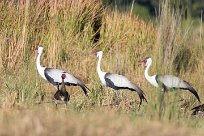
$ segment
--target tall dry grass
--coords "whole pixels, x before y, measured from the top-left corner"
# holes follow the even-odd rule
[[[150,74],[157,73],[168,73],[177,74],[194,85],[202,99],[204,95],[202,92],[203,84],[202,85],[203,61],[196,58],[202,56],[202,38],[197,38],[197,34],[201,31],[187,22],[187,23],[180,18],[180,14],[172,10],[168,2],[164,2],[160,15],[158,24],[154,24],[150,22],[145,22],[129,13],[120,13],[116,11],[111,12],[102,6],[98,1],[84,0],[74,1],[76,0],[31,1],[27,0],[23,1],[9,1],[5,0],[0,2],[0,72],[1,87],[0,100],[2,112],[6,117],[15,116],[14,124],[22,120],[27,120],[20,125],[18,130],[12,126],[13,120],[9,120],[6,127],[1,125],[2,129],[6,130],[11,126],[12,132],[23,134],[27,125],[31,133],[33,132],[30,128],[34,127],[37,133],[38,129],[36,124],[41,124],[43,129],[41,134],[48,134],[56,129],[54,123],[59,122],[59,126],[63,126],[55,134],[63,134],[67,132],[74,135],[87,134],[86,130],[91,130],[89,135],[94,134],[103,135],[105,129],[113,130],[113,134],[132,134],[135,129],[139,127],[139,135],[150,135],[151,130],[157,131],[166,129],[161,125],[165,123],[167,128],[164,134],[168,133],[177,126],[182,126],[181,131],[181,135],[187,134],[189,128],[190,129],[202,132],[203,124],[196,118],[192,118],[190,108],[197,104],[193,96],[185,91],[179,91],[178,93],[170,92],[167,96],[166,108],[158,127],[154,128],[154,124],[150,125],[152,121],[158,122],[159,116],[158,117],[159,104],[158,99],[160,90],[153,87],[144,79],[144,67],[137,62],[147,56],[152,57],[154,65],[151,67]],[[51,98],[54,92],[54,88],[40,77],[36,70],[35,61],[37,54],[36,49],[38,45],[43,45],[44,51],[41,60],[41,64],[48,67],[54,67],[66,70],[81,79],[91,90],[89,100],[85,97],[79,87],[69,87],[67,88],[71,95],[71,99],[65,111],[63,106],[56,110],[52,104],[47,104],[37,105],[36,102],[41,101],[45,102]],[[148,100],[148,104],[144,104],[138,112],[138,97],[135,92],[121,91],[122,100],[120,105],[111,107],[107,105],[113,101],[114,94],[112,90],[101,86],[96,70],[97,57],[92,55],[94,50],[104,50],[104,55],[102,61],[102,70],[117,73],[123,74],[143,89]],[[100,22],[95,25],[101,25],[100,30],[100,40],[94,44],[93,37],[96,33],[94,29],[94,22]],[[181,103],[176,102],[180,97],[184,98],[189,103],[184,110],[180,110]],[[80,128],[81,132],[74,131],[72,134],[68,128]],[[100,115],[107,123],[97,122]],[[86,122],[76,117],[89,118],[91,121]],[[36,120],[29,117],[36,113]],[[146,123],[143,124],[144,128],[140,126],[144,119]],[[1,117],[1,124],[6,121]],[[97,125],[101,126],[97,130],[94,129]],[[120,121],[127,117],[128,121]],[[129,130],[127,126],[132,126],[133,128]],[[189,130],[189,136],[194,132]],[[72,115],[72,112],[79,115],[77,116]],[[109,126],[114,120],[117,122]],[[116,125],[121,123],[123,125],[114,127]],[[99,114],[107,111],[105,115]],[[26,108],[25,119],[23,116]],[[187,69],[183,69],[186,63]],[[90,114],[92,111],[97,113]],[[11,133],[4,132],[6,135]],[[69,126],[65,127],[68,122]],[[31,124],[27,123],[31,120]],[[93,123],[92,127],[89,123]]]

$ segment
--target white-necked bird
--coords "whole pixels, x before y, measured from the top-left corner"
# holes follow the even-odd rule
[[[142,61],[146,65],[145,72],[145,76],[146,80],[150,82],[150,84],[151,84],[156,87],[160,87],[162,88],[164,92],[168,90],[169,89],[181,89],[188,90],[196,97],[199,102],[200,102],[200,99],[198,94],[196,90],[187,82],[175,76],[171,75],[157,75],[149,76],[148,71],[152,63],[152,59],[149,57],[148,57]]]
[[[40,64],[40,58],[43,51],[43,47],[38,47],[38,54],[36,62],[37,69],[42,78],[48,81],[55,86],[61,85],[62,84],[61,75],[64,74],[66,75],[66,78],[64,80],[64,84],[68,86],[80,86],[84,92],[87,97],[88,95],[86,88],[87,89],[89,90],[82,81],[74,76],[63,70],[52,68],[42,67]]]
[[[113,74],[108,72],[105,72],[101,71],[100,65],[103,53],[102,51],[98,51],[97,53],[97,57],[99,58],[97,66],[97,72],[100,79],[103,85],[107,86],[117,91],[121,89],[126,89],[137,92],[140,98],[140,106],[142,102],[144,99],[147,103],[146,97],[145,99],[144,93],[139,87],[127,79],[125,76],[117,74]]]

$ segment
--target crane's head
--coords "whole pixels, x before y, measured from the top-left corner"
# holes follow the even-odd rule
[[[103,52],[102,51],[98,51],[97,53],[97,57],[99,57],[103,55]]]
[[[66,78],[66,74],[62,74],[61,77],[63,79],[65,79]]]
[[[146,57],[145,59],[140,62],[142,62],[146,65],[145,66],[151,65],[149,64],[152,63],[152,59],[150,57]]]
[[[38,49],[38,54],[41,54],[43,51],[43,47],[39,46]]]

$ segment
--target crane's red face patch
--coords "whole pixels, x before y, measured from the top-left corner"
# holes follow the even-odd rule
[[[147,63],[147,59],[143,59],[145,60],[140,60],[139,62],[140,64],[144,63],[146,67]]]
[[[144,59],[144,60],[139,61],[139,63],[143,63],[146,64],[147,60],[148,59]]]
[[[143,63],[146,64],[147,63],[147,59],[142,60]]]
[[[64,74],[62,74],[61,78],[64,79],[66,78],[66,75]]]

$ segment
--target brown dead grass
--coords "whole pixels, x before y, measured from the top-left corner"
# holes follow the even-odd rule
[[[129,115],[116,113],[112,108],[102,109],[98,109],[97,111],[87,112],[78,113],[74,112],[68,108],[64,110],[63,106],[57,109],[54,108],[54,106],[46,105],[36,105],[38,106],[18,108],[6,109],[1,110],[0,123],[0,134],[3,135],[71,135],[78,136],[83,135],[88,136],[92,135],[105,136],[114,136],[112,135],[127,136],[131,135],[140,136],[150,136],[154,135],[161,136],[174,136],[172,135],[186,136],[197,135],[198,133],[186,128],[178,126],[173,123],[168,124],[164,122],[160,122],[153,120],[152,121],[144,119],[132,119],[127,116]]]

